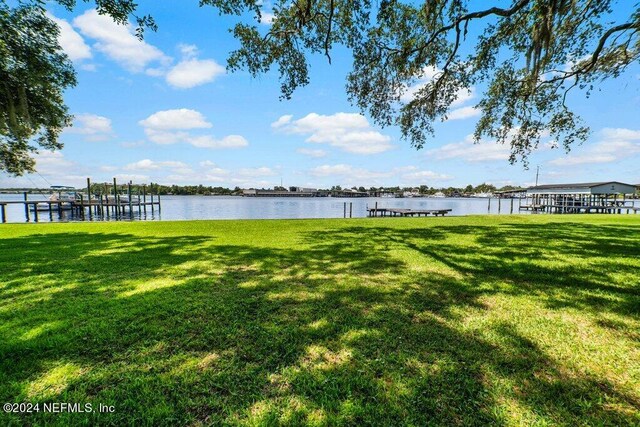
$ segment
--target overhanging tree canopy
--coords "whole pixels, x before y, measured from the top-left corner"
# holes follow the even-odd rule
[[[404,137],[420,149],[434,132],[434,123],[445,118],[459,95],[478,85],[487,87],[476,106],[481,112],[474,134],[476,141],[486,137],[511,145],[511,161],[524,160],[546,134],[568,149],[573,142],[587,139],[588,129],[570,109],[566,102],[567,92],[576,88],[589,93],[598,81],[616,77],[640,58],[640,3],[605,0],[516,0],[496,2],[499,6],[488,6],[487,2],[456,0],[435,0],[422,2],[323,0],[275,1],[273,23],[265,36],[256,25],[237,24],[233,32],[243,45],[232,54],[229,63],[231,70],[245,68],[255,76],[276,64],[280,72],[283,96],[288,99],[296,88],[309,82],[307,53],[322,53],[330,59],[332,47],[340,43],[353,51],[353,68],[348,76],[346,88],[351,101],[381,126],[398,125]],[[432,74],[409,101],[403,103],[403,95],[426,71]],[[239,11],[243,3],[255,10],[258,2],[203,0],[222,9],[224,4],[235,3]],[[611,13],[614,6],[620,19],[614,20]]]
[[[578,89],[588,94],[599,81],[617,77],[628,67],[640,60],[640,4],[624,0],[505,0],[488,7],[487,2],[461,0],[401,1],[301,0],[272,0],[273,20],[267,33],[255,24],[239,23],[231,30],[241,44],[239,49],[231,53],[228,64],[231,70],[246,69],[255,76],[275,66],[279,69],[283,98],[290,98],[297,87],[309,84],[308,57],[314,54],[325,55],[330,62],[332,50],[338,44],[353,51],[353,68],[347,78],[346,90],[350,100],[381,126],[398,125],[404,137],[417,148],[423,147],[438,121],[446,118],[457,98],[478,85],[485,88],[476,106],[481,114],[475,129],[475,139],[490,138],[511,146],[511,161],[524,160],[546,134],[568,149],[573,142],[587,139],[588,129],[566,104],[567,92]],[[70,119],[62,99],[62,90],[76,83],[71,65],[57,44],[55,25],[48,21],[38,0],[13,10],[0,0],[0,60],[3,85],[0,89],[0,169],[19,174],[34,167],[27,154],[36,149],[31,140],[46,148],[59,148],[58,134]],[[122,24],[134,15],[140,38],[145,28],[156,29],[150,16],[137,17],[136,4],[129,0],[96,0],[97,10]],[[199,4],[214,6],[224,14],[251,14],[260,20],[262,0],[201,0]],[[408,101],[403,94],[426,74],[430,75]],[[73,9],[76,0],[57,0],[60,4]]]
[[[61,148],[58,138],[59,132],[71,121],[62,97],[62,89],[76,84],[75,75],[72,67],[57,42],[58,29],[52,21],[46,17],[44,10],[38,6],[23,6],[12,9],[3,4],[0,8],[0,107],[0,169],[19,176],[24,170],[33,170],[34,162],[29,155],[38,146],[48,149]]]
[[[59,137],[62,130],[71,124],[72,117],[69,113],[63,98],[64,90],[76,84],[76,77],[72,64],[62,50],[58,42],[59,29],[47,14],[42,1],[34,0],[21,2],[11,8],[5,1],[0,1],[0,169],[16,176],[34,170],[35,162],[30,155],[40,149],[58,149],[62,147]],[[111,16],[116,22],[125,23],[134,12],[136,5],[129,0],[98,0],[96,4],[99,12]],[[156,28],[153,20],[147,16],[137,17],[139,38],[145,28]],[[74,0],[58,0],[63,5],[71,9],[75,4]]]

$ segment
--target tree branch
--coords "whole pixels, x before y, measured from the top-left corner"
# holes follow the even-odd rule
[[[563,75],[541,82],[540,85],[554,83],[560,81],[564,81],[569,78],[590,72],[596,64],[609,37],[618,32],[640,27],[640,24],[633,22],[629,22],[611,28],[600,38],[597,46],[590,58],[589,62],[578,68],[570,72],[566,72],[562,71]],[[640,31],[639,29],[633,33]]]
[[[330,37],[332,29],[332,21],[334,13],[334,0],[330,0],[330,3],[329,8],[330,6],[328,21],[328,27],[324,44],[325,51],[325,55],[327,56],[329,64],[331,64],[331,57],[329,53],[329,49]]]

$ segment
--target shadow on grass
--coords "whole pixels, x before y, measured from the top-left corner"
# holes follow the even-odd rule
[[[638,398],[610,381],[586,372],[579,375],[549,358],[539,344],[520,334],[510,322],[490,326],[494,341],[463,327],[462,314],[488,311],[484,297],[532,295],[553,310],[575,308],[594,314],[605,312],[631,319],[638,317],[640,296],[639,283],[621,284],[619,276],[639,277],[630,260],[639,255],[638,227],[601,227],[567,223],[548,226],[507,224],[496,227],[451,226],[434,228],[344,227],[304,234],[287,249],[220,243],[212,236],[140,237],[123,234],[65,233],[0,240],[0,399],[4,401],[90,402],[116,405],[115,414],[33,414],[29,422],[81,423],[214,424],[275,424],[480,425],[513,423],[516,413],[522,422],[624,424],[638,422]],[[446,269],[416,270],[397,251]],[[592,260],[600,265],[600,275],[589,274],[594,265],[579,260]]]

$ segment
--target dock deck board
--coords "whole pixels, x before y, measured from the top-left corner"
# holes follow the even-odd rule
[[[443,216],[452,211],[452,209],[414,209],[392,208],[367,208],[368,216],[372,217],[399,216],[407,217],[408,216],[426,216],[430,215],[437,216]]]

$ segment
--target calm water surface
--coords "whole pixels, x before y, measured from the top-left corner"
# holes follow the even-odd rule
[[[347,202],[347,217],[352,203],[352,217],[367,217],[366,207],[373,208],[377,202],[378,208],[439,209],[452,209],[451,215],[498,214],[498,199],[491,199],[490,208],[488,199],[484,198],[335,198],[328,197],[312,198],[260,198],[229,196],[162,196],[162,208],[160,213],[155,209],[154,214],[148,206],[147,213],[140,215],[135,207],[133,219],[162,220],[232,219],[342,218],[344,214],[344,203]],[[20,205],[7,205],[7,222],[25,222],[24,206]],[[0,194],[0,201],[23,200],[22,194]],[[500,214],[509,214],[511,207],[509,198],[501,201]],[[40,223],[50,221],[48,212],[39,212]],[[47,200],[43,195],[29,195],[29,200]],[[526,213],[518,210],[519,200],[515,199],[513,214]],[[53,221],[58,221],[57,213],[54,212]],[[66,216],[63,220],[70,220]],[[105,219],[114,220],[114,217]]]

